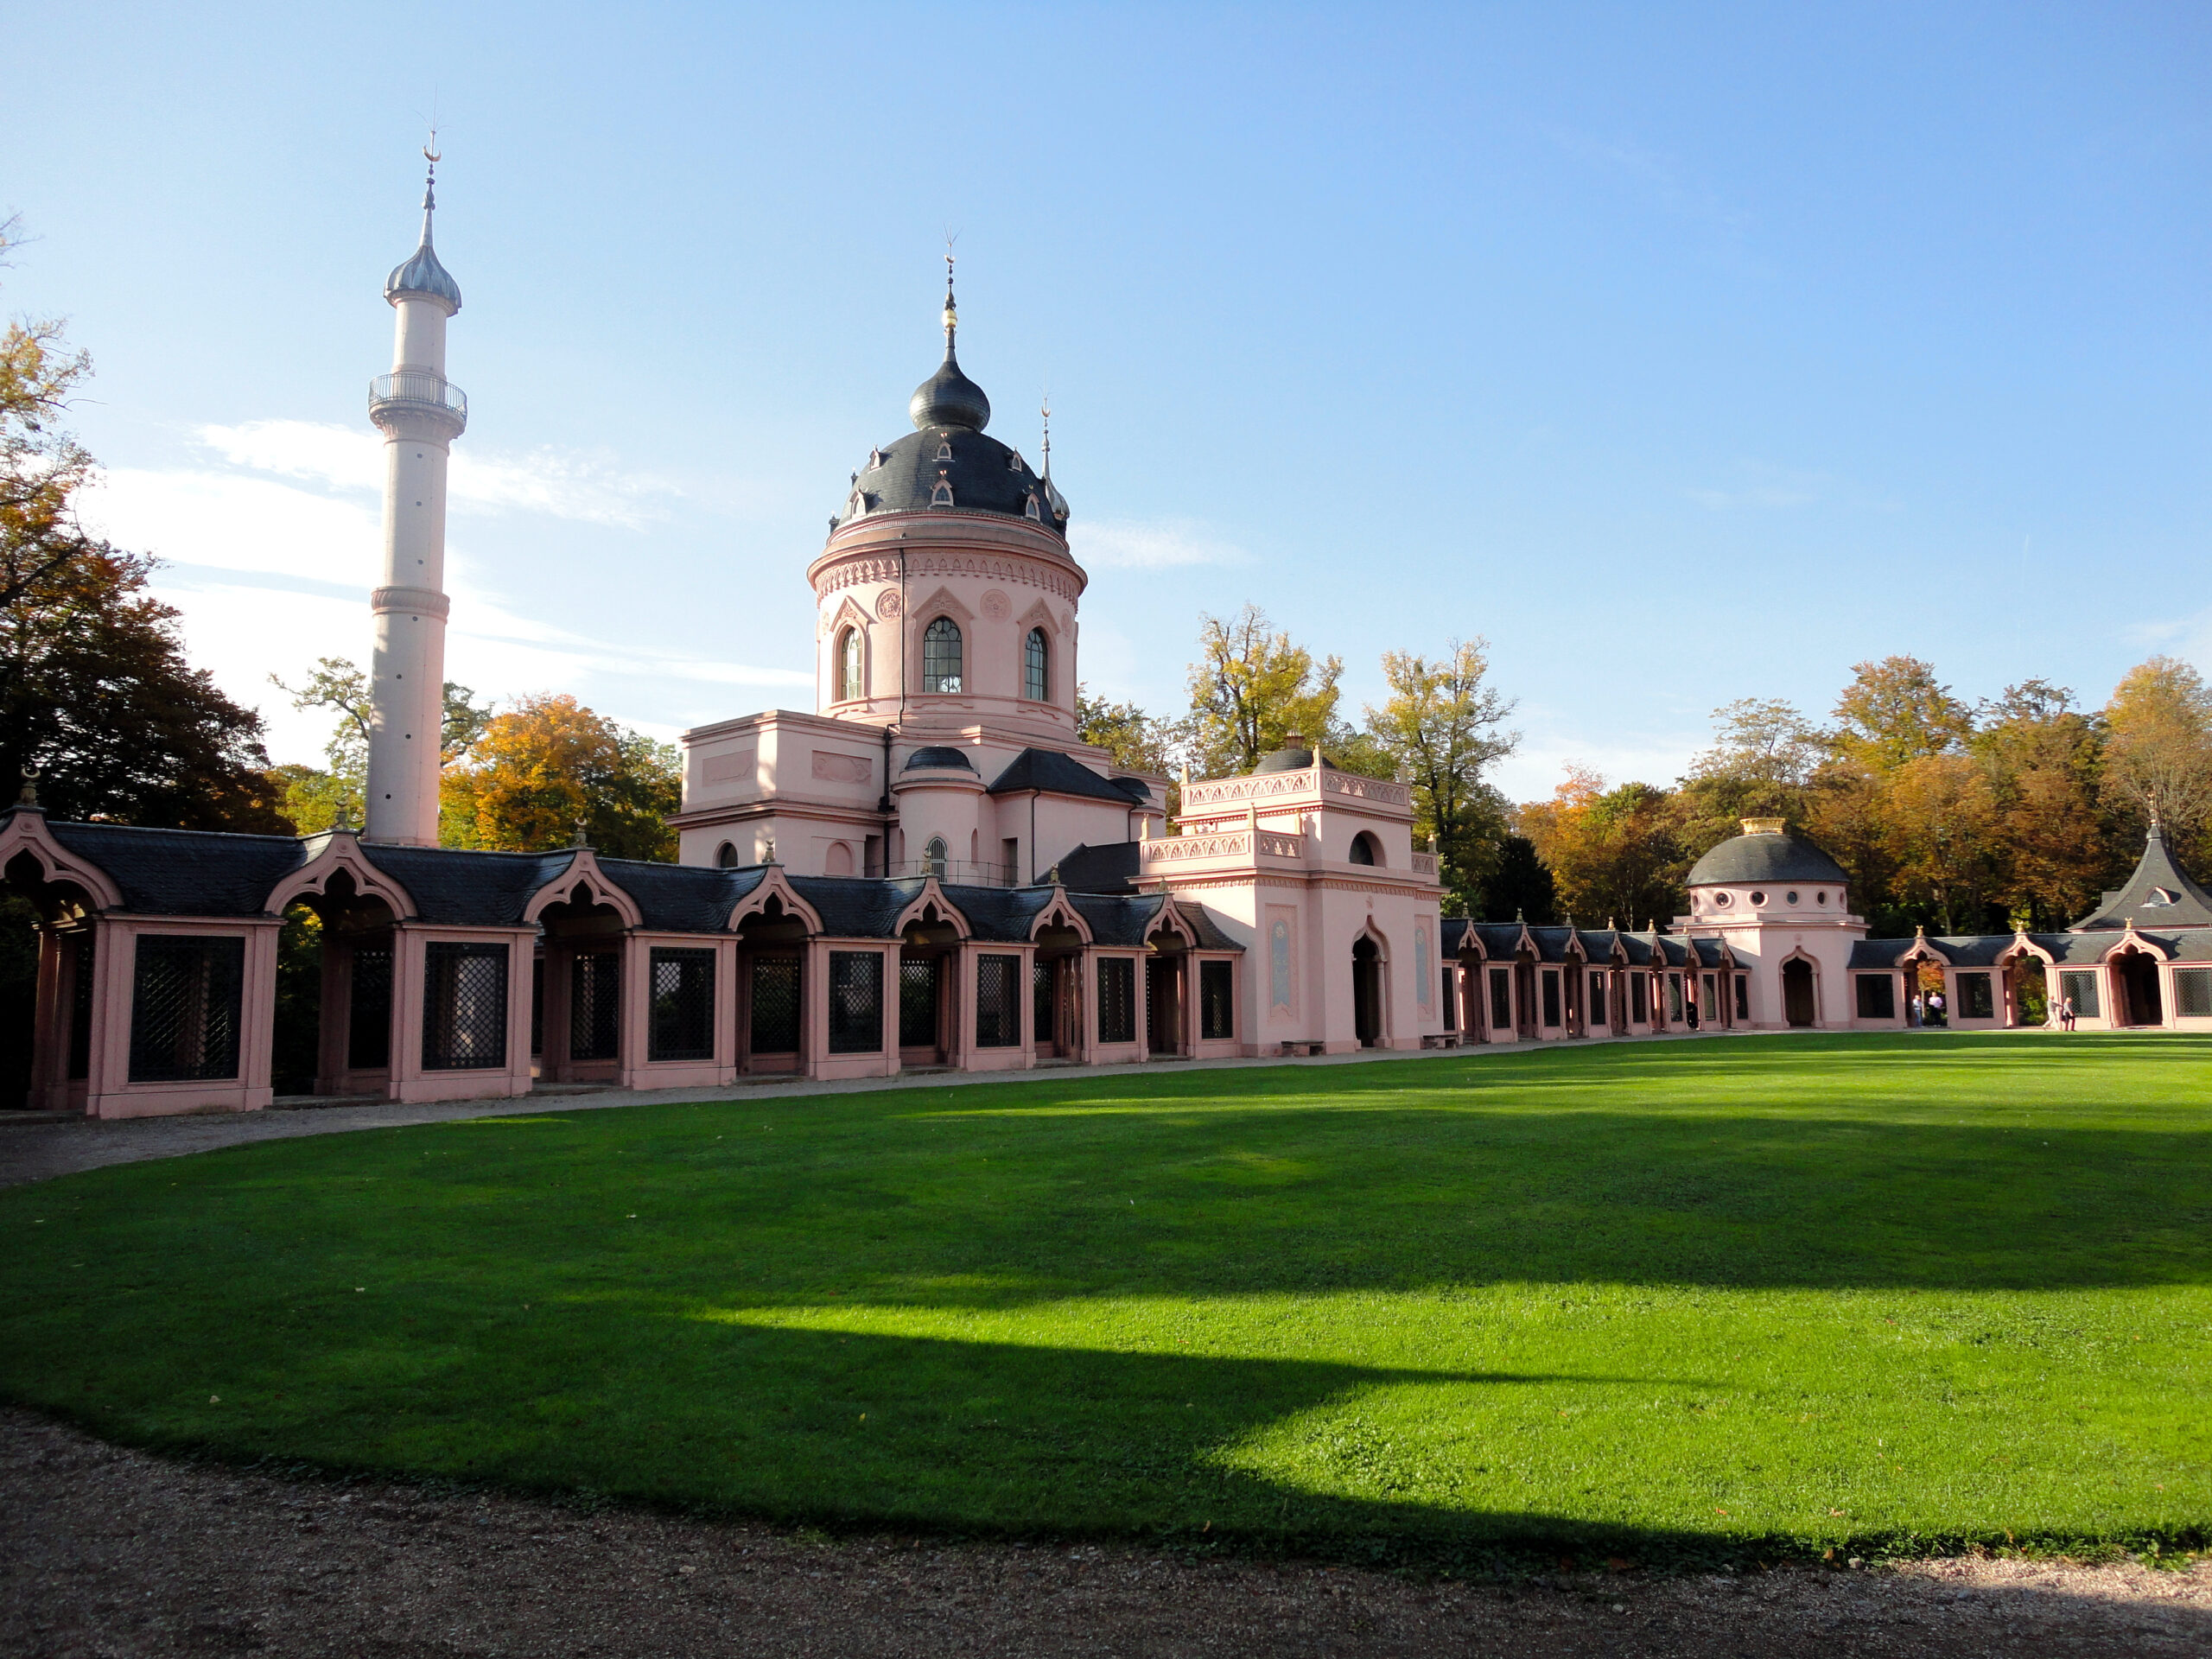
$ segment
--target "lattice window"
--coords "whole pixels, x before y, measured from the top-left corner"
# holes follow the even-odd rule
[[[570,958],[569,1058],[572,1061],[594,1061],[617,1058],[620,1051],[620,957],[613,951],[578,954]]]
[[[714,1058],[715,950],[701,948],[653,948],[649,954],[649,1059],[653,1061],[709,1060]]]
[[[1054,960],[1042,957],[1033,957],[1032,991],[1032,1029],[1040,1047],[1051,1041],[1055,1027],[1054,1012],[1054,975],[1058,965]]]
[[[1234,1037],[1233,963],[1224,961],[1205,961],[1199,966],[1200,1037],[1209,1039],[1227,1039]]]
[[[393,976],[393,948],[388,943],[356,945],[353,950],[348,1008],[347,1066],[353,1070],[386,1070],[390,1064]]]
[[[1136,1040],[1135,961],[1127,957],[1101,957],[1097,965],[1099,1040],[1103,1043],[1126,1043]]]
[[[1447,963],[1441,970],[1440,990],[1443,1021],[1446,1030],[1456,1030],[1458,1027],[1458,998],[1455,993],[1456,969]]]
[[[1895,981],[1890,974],[1856,976],[1856,1002],[1858,1017],[1869,1020],[1891,1020],[1896,1017]]]
[[[1543,1023],[1546,1027],[1558,1027],[1560,1024],[1560,975],[1556,969],[1545,969],[1541,976],[1541,1003]]]
[[[1649,1005],[1648,976],[1641,973],[1634,973],[1630,976],[1631,1022],[1637,1025],[1649,1024]]]
[[[2101,1010],[2097,974],[2091,971],[2063,973],[2061,976],[2063,996],[2072,1001],[2075,1016],[2092,1019],[2100,1017]]]
[[[73,973],[67,1076],[71,1081],[88,1077],[93,990],[96,982],[96,934],[88,931],[74,935]]]
[[[801,960],[798,955],[755,955],[752,963],[750,1048],[754,1054],[795,1053],[799,1048],[801,997]]]
[[[1020,1041],[1019,979],[1020,956],[988,953],[977,957],[977,982],[976,1041],[979,1048],[1018,1046]]]
[[[902,1047],[936,1047],[939,1040],[939,994],[942,959],[935,957],[918,959],[902,959],[899,967],[899,1041]]]
[[[1605,1027],[1608,1022],[1606,976],[1601,973],[1593,973],[1589,979],[1590,1023],[1594,1027]]]
[[[1502,968],[1491,969],[1489,973],[1489,993],[1491,1009],[1491,1023],[1494,1028],[1503,1030],[1512,1027],[1512,1014],[1510,970]]]
[[[1042,628],[1032,628],[1025,639],[1025,696],[1029,701],[1049,702],[1051,692],[1049,666],[1049,640]]]
[[[1681,974],[1669,973],[1667,976],[1667,994],[1668,1016],[1670,1021],[1680,1022],[1684,1019],[1683,991]]]
[[[950,617],[939,616],[928,625],[924,636],[923,692],[958,695],[963,690],[963,640],[959,627]]]
[[[426,944],[423,1066],[429,1071],[499,1068],[505,1064],[510,949],[507,944],[435,941]]]
[[[2188,1017],[2212,1017],[2212,969],[2193,968],[2176,969],[2172,975],[2177,1016]]]
[[[882,1048],[882,956],[877,952],[834,952],[830,953],[830,1051],[834,1053],[876,1052]]]
[[[1961,1017],[1971,1019],[1990,1019],[1994,1017],[1994,1001],[1991,974],[1985,972],[1960,973],[1957,976]]]
[[[219,1080],[238,1076],[244,944],[243,938],[140,935],[136,943],[130,1078],[134,1082]]]
[[[1734,976],[1734,1018],[1740,1022],[1748,1021],[1748,976],[1739,973]]]

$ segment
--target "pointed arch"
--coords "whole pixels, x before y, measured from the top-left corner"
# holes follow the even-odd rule
[[[1095,933],[1088,923],[1068,899],[1064,890],[1056,887],[1052,899],[1039,912],[1029,930],[1029,938],[1033,943],[1049,927],[1065,927],[1077,932],[1084,945],[1095,944]]]
[[[0,872],[19,857],[29,855],[40,867],[41,880],[49,884],[65,882],[84,890],[99,909],[120,909],[124,901],[118,884],[106,872],[89,859],[70,852],[54,836],[42,810],[16,809],[0,820]]]
[[[910,925],[949,924],[962,940],[974,938],[972,927],[963,912],[945,896],[936,876],[925,877],[922,888],[899,914],[892,931],[894,935],[903,935]]]
[[[377,867],[352,831],[330,831],[324,846],[304,864],[276,883],[264,903],[268,912],[281,915],[286,907],[306,895],[326,893],[331,878],[342,869],[351,876],[358,897],[380,900],[397,919],[415,918],[420,912],[404,886]]]
[[[556,903],[574,902],[577,892],[582,889],[590,902],[613,908],[628,927],[642,926],[642,913],[635,900],[601,869],[594,851],[588,848],[576,849],[563,870],[537,890],[524,906],[522,920],[534,924],[546,909]]]
[[[768,866],[755,887],[735,904],[723,924],[725,931],[735,932],[742,922],[768,912],[772,902],[782,914],[795,917],[803,923],[810,935],[819,936],[826,931],[819,912],[792,888],[781,866]]]

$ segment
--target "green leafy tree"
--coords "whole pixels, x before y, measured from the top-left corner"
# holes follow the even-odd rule
[[[1739,832],[1742,818],[1778,816],[1793,827],[1803,826],[1809,783],[1826,752],[1821,736],[1790,702],[1745,697],[1714,710],[1716,743],[1696,757],[1677,785],[1673,802],[1682,851],[1691,860]]]
[[[362,822],[372,708],[368,676],[347,658],[319,658],[315,671],[296,687],[271,674],[270,683],[289,694],[295,709],[326,709],[338,716],[325,749],[327,766],[323,770],[289,765],[276,769],[289,812],[304,835],[327,829],[341,814],[357,826]],[[444,683],[441,745],[441,766],[450,768],[481,736],[493,715],[490,706],[476,703],[472,690],[449,681]]]
[[[2125,871],[2108,815],[2100,810],[2098,798],[2104,736],[2101,721],[2075,708],[2072,692],[2038,678],[2012,686],[1980,710],[1973,746],[1991,779],[1998,820],[1992,835],[2001,855],[1993,896],[2009,924],[2039,931],[2061,928],[2089,908],[2101,891]]]
[[[1488,683],[1487,641],[1453,641],[1438,658],[1386,652],[1381,662],[1389,694],[1382,706],[1366,708],[1367,737],[1413,788],[1417,839],[1434,838],[1439,855],[1439,875],[1450,906],[1471,913],[1485,908],[1484,887],[1497,875],[1508,830],[1506,803],[1484,774],[1518,747],[1519,734],[1504,729],[1516,704]]]
[[[2107,799],[2138,827],[2154,817],[2185,847],[2199,842],[2212,813],[2212,690],[2195,668],[2174,658],[2161,656],[2146,660],[2122,678],[2102,714],[2107,733],[2103,789]]]
[[[1274,626],[1258,607],[1248,604],[1234,617],[1202,616],[1198,660],[1190,667],[1189,759],[1201,775],[1211,777],[1249,772],[1265,754],[1284,747],[1293,734],[1324,748],[1338,765],[1346,764],[1337,750],[1354,751],[1351,735],[1337,720],[1342,658],[1319,659]],[[1352,756],[1375,766],[1375,758],[1360,750]],[[1332,739],[1346,739],[1331,750]]]
[[[1516,813],[1516,824],[1549,870],[1555,884],[1559,908],[1580,925],[1594,926],[1607,919],[1622,927],[1670,918],[1684,909],[1681,880],[1685,868],[1668,792],[1636,781],[1610,788],[1599,773],[1572,766],[1551,801],[1525,804]]]
[[[1828,737],[1836,758],[1883,772],[1923,756],[1951,753],[1963,747],[1974,730],[1973,712],[1937,680],[1932,664],[1909,656],[1897,655],[1854,664],[1853,682],[1842,692],[1834,711],[1836,724]]]

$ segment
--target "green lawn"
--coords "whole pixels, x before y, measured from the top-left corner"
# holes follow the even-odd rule
[[[2212,1522],[2212,1041],[2040,1034],[1714,1039],[1397,1063],[1016,1083],[513,1117],[267,1144],[0,1192],[0,1391],[121,1440],[810,1521],[972,1533],[1123,1534],[1445,1560],[1522,1548],[1668,1556],[1957,1548],[1962,1542],[2201,1546]]]

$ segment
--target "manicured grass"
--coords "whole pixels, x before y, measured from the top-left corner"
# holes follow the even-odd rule
[[[0,1392],[134,1443],[610,1496],[787,1519],[976,1532],[1133,1534],[1443,1558],[1522,1547],[1664,1556],[1955,1548],[1962,1542],[2200,1544],[2211,1521],[2212,1042],[2046,1035],[1734,1039],[1324,1068],[1147,1075],[535,1116],[260,1145],[0,1192]]]

